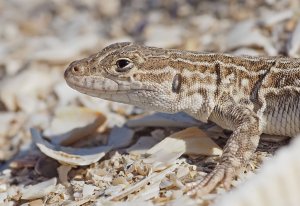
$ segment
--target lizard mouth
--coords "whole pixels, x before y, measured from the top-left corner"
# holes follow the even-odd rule
[[[72,81],[68,80],[66,80],[67,84],[72,88],[82,93],[90,95],[99,97],[99,95],[106,94],[110,95],[117,94],[127,94],[131,93],[148,92],[154,92],[156,91],[152,89],[138,88],[135,89],[128,86],[128,88],[120,88],[118,84],[113,80],[106,78],[100,78],[102,79],[104,83],[102,84],[96,85],[92,84],[90,85],[86,83],[82,83],[80,82],[85,82],[87,81],[74,79]],[[105,84],[105,81],[114,82],[116,86],[112,86],[108,84]],[[97,80],[97,82],[101,82],[101,80]]]

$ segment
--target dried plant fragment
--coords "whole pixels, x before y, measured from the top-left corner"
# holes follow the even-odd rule
[[[151,154],[155,154],[161,150],[167,150],[173,152],[183,151],[186,154],[190,154],[213,155],[221,155],[222,153],[222,149],[215,143],[214,143],[212,139],[207,136],[204,132],[199,129],[195,127],[190,127],[192,128],[189,128],[173,134],[162,141],[149,150],[148,151],[147,153]]]
[[[45,130],[44,135],[48,137],[53,143],[58,144],[65,145],[69,145],[93,133],[101,126],[105,127],[106,117],[102,113],[91,110],[87,108],[81,107],[70,106],[68,107],[62,107],[56,110],[54,118],[49,129]]]
[[[39,149],[46,155],[62,163],[77,166],[89,165],[98,161],[112,148],[109,146],[102,146],[91,148],[78,148],[62,147],[55,145],[50,144],[50,143],[43,139],[41,135],[37,130],[31,128],[31,132],[33,140],[36,144]]]

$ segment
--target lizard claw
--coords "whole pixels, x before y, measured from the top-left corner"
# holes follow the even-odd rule
[[[210,193],[218,184],[223,183],[225,188],[225,189],[229,190],[234,175],[234,171],[236,171],[231,167],[230,167],[223,165],[218,165],[213,171],[205,176],[204,179],[197,181],[189,183],[186,186],[186,191],[187,195],[194,196],[201,196]]]

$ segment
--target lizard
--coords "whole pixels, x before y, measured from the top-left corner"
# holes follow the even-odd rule
[[[104,99],[137,106],[149,110],[169,113],[184,112],[203,122],[211,121],[225,129],[233,131],[224,147],[220,161],[211,172],[202,179],[186,184],[186,191],[188,195],[201,195],[209,193],[217,186],[222,183],[226,189],[230,188],[233,179],[240,173],[242,168],[247,164],[257,148],[261,133],[294,137],[300,130],[300,59],[287,57],[237,56],[221,53],[210,53],[151,47],[129,42],[120,42],[106,47],[101,51],[86,58],[72,62],[65,71],[64,78],[70,87],[84,94]]]

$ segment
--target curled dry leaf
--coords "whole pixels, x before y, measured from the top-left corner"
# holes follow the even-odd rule
[[[172,152],[182,152],[186,154],[190,154],[213,155],[221,155],[222,153],[222,149],[210,138],[201,130],[195,127],[192,127],[173,134],[162,141],[147,151],[148,154],[152,154],[152,155],[165,150]]]
[[[60,162],[71,165],[78,166],[89,165],[98,161],[112,148],[109,146],[102,146],[91,148],[75,148],[65,147],[54,145],[51,144],[42,138],[41,134],[37,130],[32,128],[30,131],[34,142],[35,142],[38,148],[46,155]]]
[[[31,199],[35,199],[43,197],[48,194],[54,191],[56,186],[57,180],[56,178],[53,178],[46,181],[39,183],[35,185],[30,185],[26,187],[21,190],[22,199],[27,199],[27,200]]]
[[[49,129],[45,130],[44,135],[48,137],[53,143],[58,144],[65,145],[69,145],[95,132],[100,126],[104,127],[107,119],[102,113],[83,107],[67,106],[69,107],[62,107],[56,110],[54,118]]]

